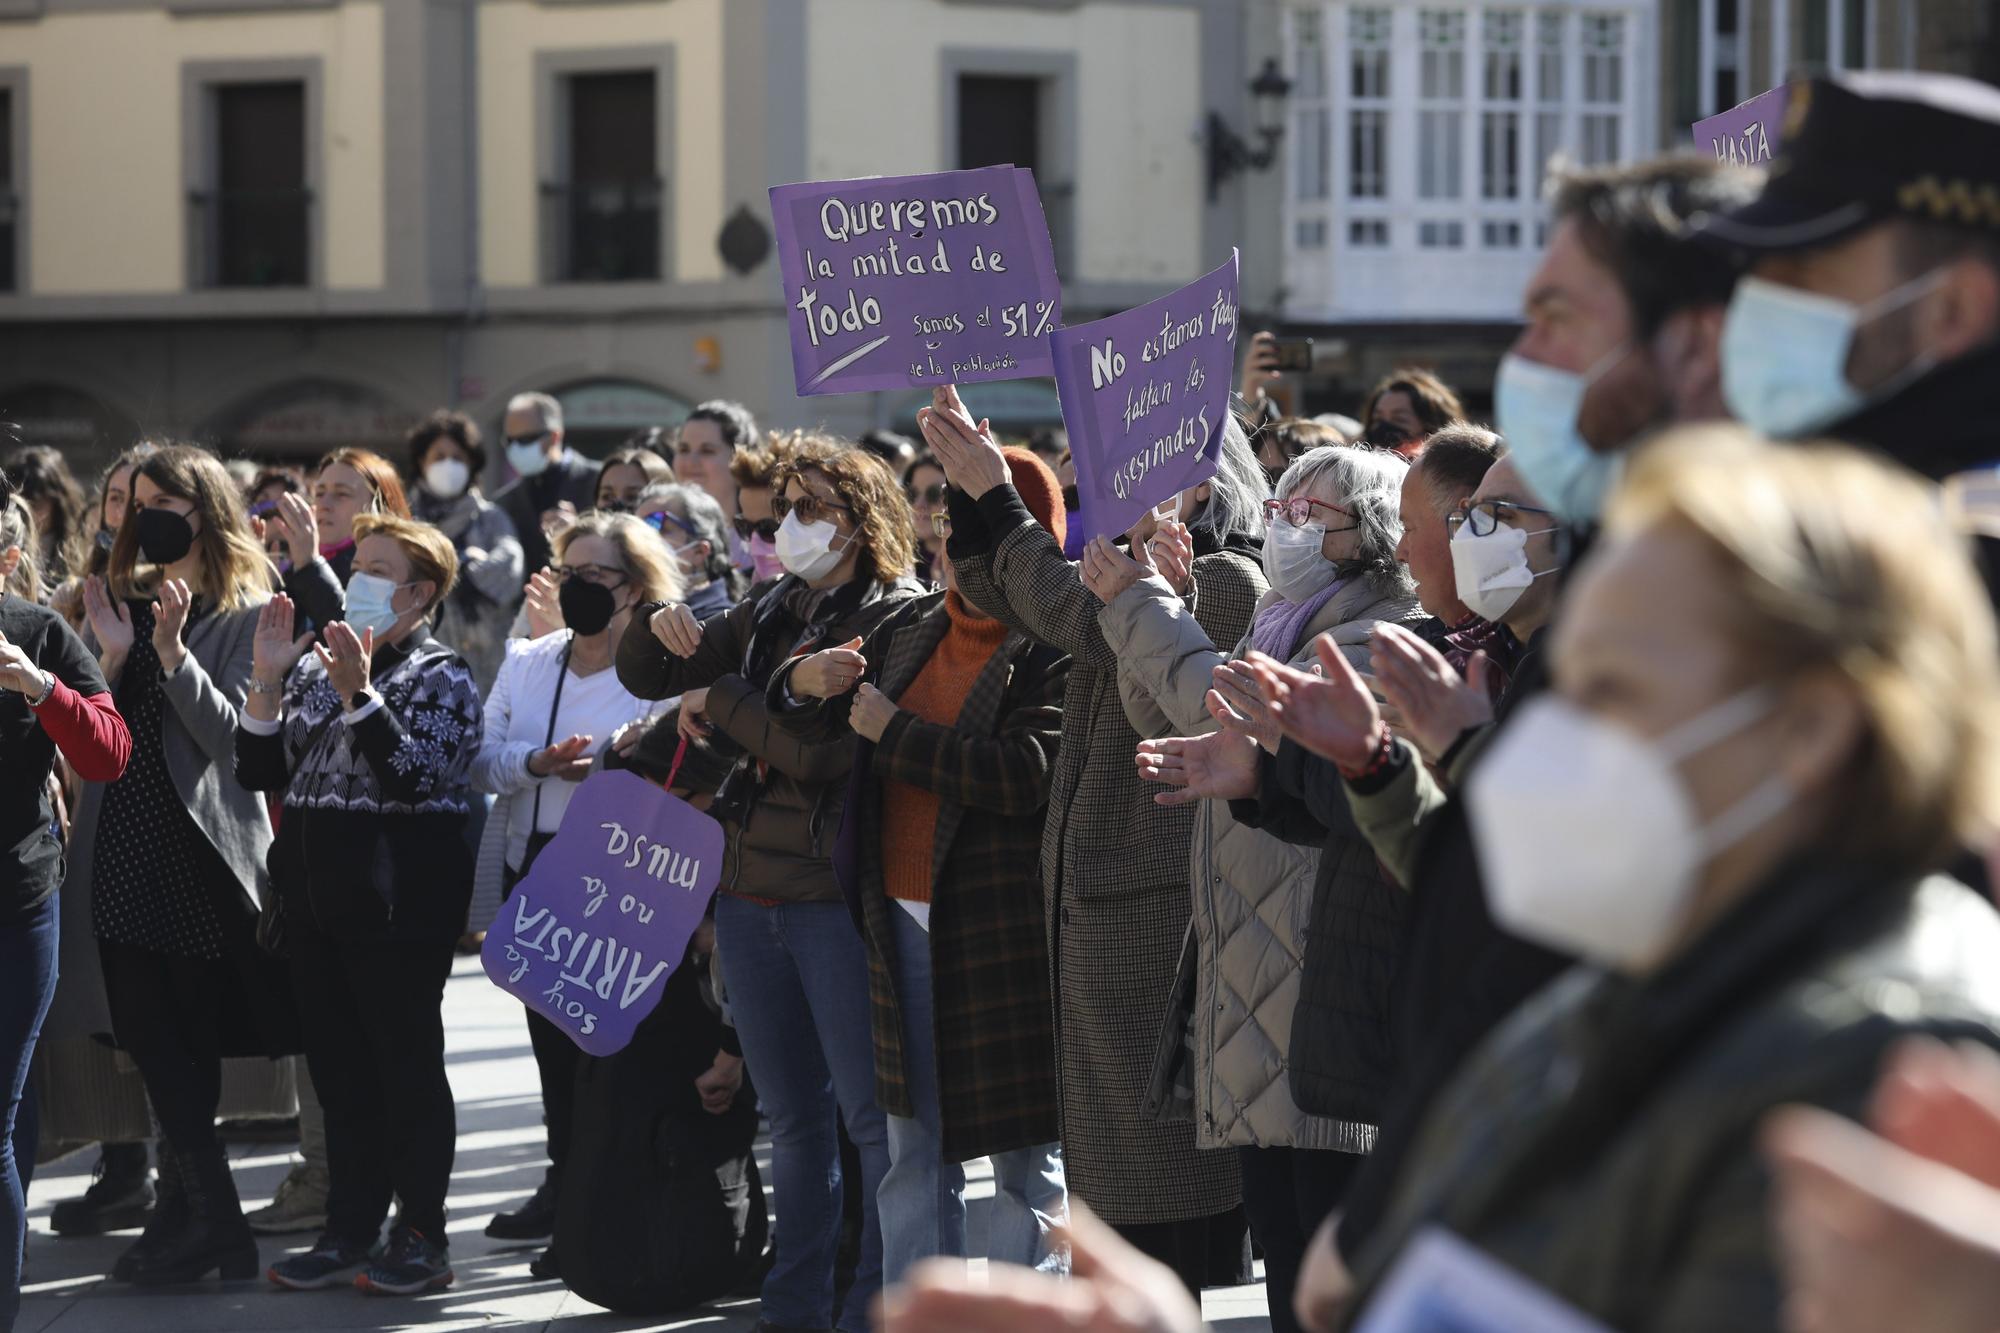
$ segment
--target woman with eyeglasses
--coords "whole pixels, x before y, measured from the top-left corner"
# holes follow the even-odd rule
[[[254,675],[233,743],[236,778],[254,791],[284,794],[284,816],[270,858],[272,882],[283,898],[283,935],[310,1068],[327,1124],[328,1182],[325,1229],[309,1250],[277,1262],[266,1274],[278,1286],[298,1290],[350,1284],[383,1294],[413,1294],[451,1284],[444,1211],[456,1142],[455,1107],[445,1068],[441,1007],[455,942],[463,928],[472,875],[466,774],[481,744],[482,711],[478,688],[465,661],[430,635],[429,626],[458,573],[454,546],[440,531],[410,519],[372,514],[358,517],[346,619],[300,635],[289,598],[274,598],[255,627]],[[402,1205],[385,1246],[375,1247],[393,1199]]]
[[[389,461],[363,448],[341,448],[326,455],[315,465],[310,484],[310,498],[290,493],[278,497],[276,514],[266,524],[275,523],[291,565],[284,578],[284,590],[311,625],[325,625],[344,618],[345,590],[355,561],[354,521],[362,515],[389,515],[406,519],[412,516],[402,481]]]
[[[903,472],[903,485],[913,513],[919,554],[917,576],[927,583],[936,584],[937,557],[945,541],[934,529],[933,515],[945,512],[948,487],[944,469],[928,452],[914,459]]]
[[[659,538],[642,521],[626,515],[587,513],[552,546],[565,631],[514,643],[486,700],[483,744],[469,774],[472,786],[500,798],[494,817],[505,821],[503,900],[559,829],[575,788],[616,732],[656,710],[626,689],[612,668],[615,647],[641,604],[679,601],[683,581]],[[542,1186],[521,1209],[494,1219],[501,1239],[534,1239],[551,1233],[567,1153],[578,1047],[553,1024],[530,1012],[526,1022],[541,1079],[550,1166]]]
[[[1194,916],[1183,962],[1184,989],[1162,1026],[1153,1083],[1163,1103],[1178,1080],[1192,1092],[1197,1147],[1235,1149],[1251,1231],[1266,1253],[1272,1328],[1287,1333],[1298,1328],[1287,1298],[1312,1234],[1334,1207],[1377,1133],[1382,1052],[1389,1041],[1387,985],[1402,909],[1399,891],[1378,873],[1370,846],[1330,809],[1312,818],[1297,747],[1282,752],[1274,728],[1257,741],[1239,738],[1242,762],[1259,768],[1261,804],[1203,800],[1195,805],[1190,858]],[[1242,702],[1236,664],[1253,651],[1307,668],[1328,643],[1365,670],[1370,637],[1382,626],[1423,621],[1409,574],[1395,555],[1402,532],[1397,506],[1407,464],[1387,452],[1337,445],[1308,450],[1287,467],[1266,510],[1262,564],[1269,583],[1244,639],[1221,652],[1159,579],[1141,579],[1113,593],[1098,620],[1116,657],[1128,716],[1143,736],[1190,735],[1213,729],[1209,698]],[[1341,798],[1329,787],[1310,793],[1324,806]],[[1138,757],[1143,777],[1155,742],[1145,742]]]
[[[683,579],[686,602],[701,620],[733,607],[748,579],[729,559],[723,510],[705,490],[683,482],[651,486],[640,497],[638,516],[659,533],[673,553]]]
[[[85,584],[88,636],[133,736],[132,761],[117,782],[87,784],[73,823],[65,888],[88,899],[113,1035],[139,1068],[159,1128],[162,1177],[177,1182],[175,1206],[157,1208],[144,1234],[116,1261],[115,1278],[148,1285],[195,1281],[219,1268],[226,1279],[253,1276],[258,1258],[215,1126],[224,1054],[269,1054],[289,1047],[288,1012],[270,961],[254,940],[273,828],[263,799],[234,780],[231,770],[236,717],[250,687],[255,622],[269,595],[270,569],[245,520],[240,490],[216,458],[196,448],[173,446],[141,460],[132,479],[132,510],[113,547],[106,577]]]
[[[619,678],[640,698],[682,696],[681,727],[692,734],[719,731],[745,751],[718,792],[711,812],[723,823],[728,839],[716,915],[717,947],[741,1042],[773,1126],[776,1191],[787,1201],[778,1216],[778,1258],[763,1287],[763,1318],[784,1329],[833,1327],[833,1264],[841,1209],[836,1104],[863,1162],[863,1243],[860,1264],[837,1326],[860,1333],[881,1280],[882,1252],[875,1198],[888,1164],[884,1115],[876,1104],[866,957],[835,877],[833,853],[856,751],[853,735],[808,743],[776,728],[765,690],[786,660],[827,646],[853,647],[922,587],[911,577],[912,521],[896,477],[874,457],[832,439],[805,444],[776,470],[773,507],[782,524],[775,540],[787,574],[726,613],[703,622],[682,603],[648,604],[626,632],[618,651]]]

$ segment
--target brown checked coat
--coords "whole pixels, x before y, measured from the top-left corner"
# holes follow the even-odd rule
[[[999,486],[975,503],[953,492],[949,553],[966,600],[1072,658],[1063,703],[1064,742],[1057,759],[1040,853],[1056,1007],[1061,1133],[1069,1189],[1115,1226],[1170,1222],[1214,1215],[1236,1205],[1240,1192],[1234,1154],[1197,1151],[1191,1123],[1158,1121],[1145,1109],[1160,1015],[1169,1001],[1190,916],[1189,861],[1195,808],[1159,806],[1133,761],[1138,739],[1121,702],[1117,661],[1099,626],[1100,603],[1010,486]],[[1212,642],[1236,643],[1245,633],[1265,583],[1254,555],[1210,546],[1195,560],[1191,610]]]
[[[977,676],[952,727],[898,713],[865,759],[873,781],[855,781],[848,798],[859,803],[860,910],[868,948],[878,1102],[889,1115],[915,1116],[903,1066],[903,1016],[895,985],[895,905],[884,892],[880,784],[893,779],[926,789],[940,796],[933,848],[929,937],[932,957],[934,1020],[944,1157],[958,1162],[1057,1140],[1056,1075],[1045,916],[1037,859],[1062,723],[1060,704],[1069,665],[1059,654],[1013,632]],[[892,701],[901,697],[936,651],[951,624],[940,592],[910,604],[864,643],[870,678]],[[802,709],[785,704],[789,666],[775,677],[770,695],[779,724],[809,737],[845,731],[850,695]]]

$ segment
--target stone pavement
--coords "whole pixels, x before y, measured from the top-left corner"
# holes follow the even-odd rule
[[[637,1333],[641,1330],[699,1329],[704,1333],[747,1333],[757,1320],[755,1299],[722,1303],[667,1319],[622,1319],[526,1273],[534,1248],[505,1248],[482,1235],[489,1218],[526,1195],[541,1178],[543,1139],[534,1065],[518,1005],[487,983],[475,959],[461,959],[446,993],[448,1067],[458,1103],[459,1143],[452,1188],[449,1230],[457,1285],[445,1292],[412,1300],[364,1297],[357,1291],[282,1293],[263,1282],[142,1291],[101,1278],[135,1233],[88,1239],[60,1240],[47,1229],[52,1205],[85,1189],[95,1153],[80,1153],[44,1167],[32,1185],[24,1308],[15,1333],[262,1333],[267,1330],[560,1330],[564,1333]],[[1204,1306],[1213,1327],[1225,1333],[1263,1333],[1267,1328],[1262,1285],[1208,1293]],[[247,1209],[265,1203],[292,1161],[287,1149],[234,1148],[235,1175]],[[983,1202],[991,1193],[991,1176],[982,1161],[972,1166],[970,1231],[975,1245],[983,1229]],[[301,1236],[263,1239],[265,1262],[312,1239]],[[771,1179],[767,1145],[759,1149],[764,1178]]]

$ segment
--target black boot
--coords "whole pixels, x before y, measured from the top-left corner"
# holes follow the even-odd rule
[[[165,1138],[158,1142],[156,1150],[159,1166],[156,1205],[141,1237],[120,1256],[111,1273],[115,1280],[130,1282],[137,1268],[168,1248],[177,1244],[191,1223],[191,1211],[180,1171],[179,1158]]]
[[[254,1279],[260,1268],[256,1239],[245,1221],[225,1153],[219,1143],[198,1151],[179,1154],[183,1185],[191,1216],[186,1229],[158,1252],[136,1263],[129,1279],[137,1285],[148,1286],[195,1282],[218,1270],[225,1281]]]
[[[558,1171],[552,1166],[535,1193],[517,1210],[495,1216],[484,1229],[489,1238],[513,1241],[531,1241],[547,1239],[553,1235],[560,1179]]]
[[[91,1186],[82,1197],[57,1204],[51,1214],[51,1227],[57,1234],[67,1236],[88,1236],[145,1225],[152,1212],[156,1200],[144,1142],[134,1143],[107,1143],[102,1146]]]

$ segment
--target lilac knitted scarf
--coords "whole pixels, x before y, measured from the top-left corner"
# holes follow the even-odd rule
[[[1299,636],[1315,616],[1338,592],[1345,582],[1337,578],[1319,592],[1302,602],[1292,602],[1281,599],[1273,602],[1256,615],[1250,634],[1250,646],[1255,650],[1282,661],[1287,661],[1296,649]]]

